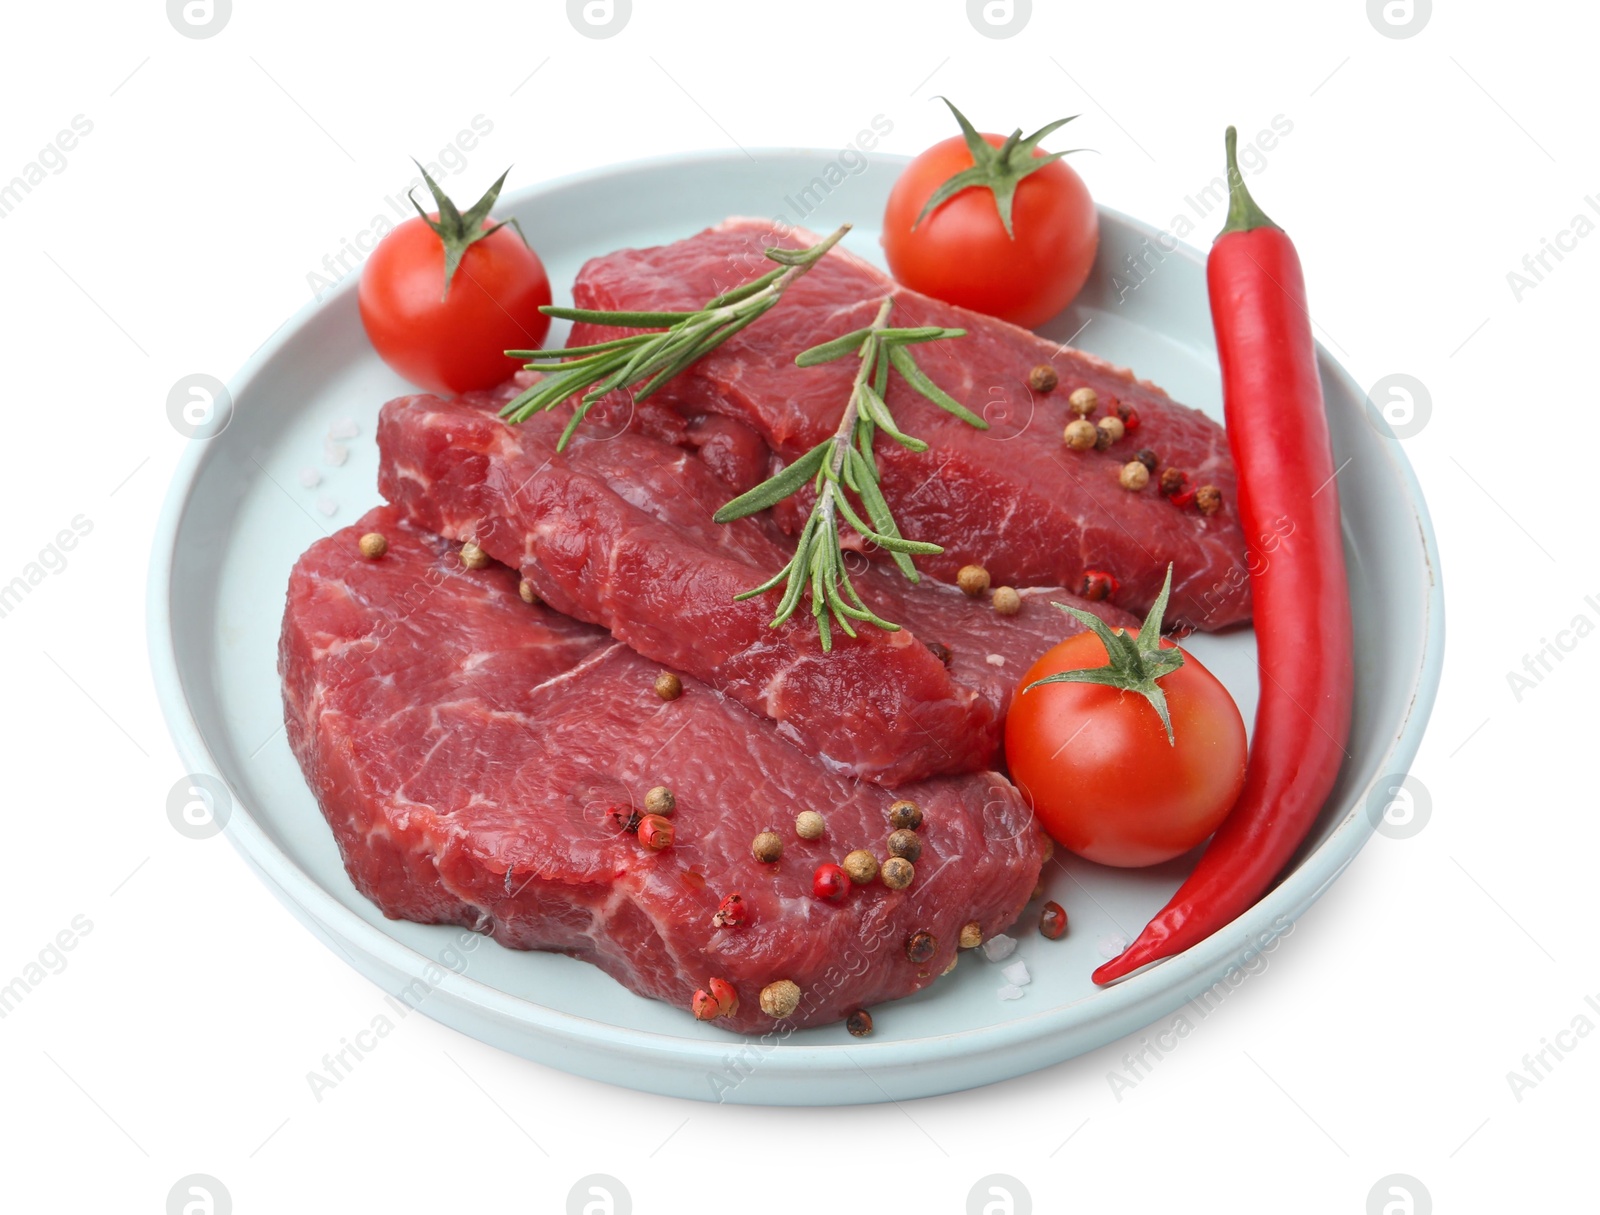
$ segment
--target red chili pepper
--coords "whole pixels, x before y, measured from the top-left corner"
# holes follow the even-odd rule
[[[1260,898],[1309,832],[1345,758],[1353,694],[1353,639],[1333,457],[1299,259],[1288,236],[1264,215],[1246,190],[1237,166],[1235,130],[1226,135],[1230,197],[1228,218],[1207,259],[1208,287],[1222,373],[1227,434],[1240,481],[1237,507],[1246,536],[1268,535],[1284,517],[1294,521],[1296,534],[1251,576],[1261,688],[1245,783],[1238,801],[1183,886],[1126,951],[1094,972],[1095,983],[1106,983],[1191,946],[1239,916]]]

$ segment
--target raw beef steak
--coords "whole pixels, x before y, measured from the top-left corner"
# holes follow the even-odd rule
[[[498,565],[468,572],[451,544],[415,529],[385,506],[307,551],[291,575],[280,650],[289,741],[335,834],[352,881],[390,917],[477,927],[508,947],[560,951],[594,963],[636,992],[684,1008],[714,976],[733,984],[739,1008],[714,1024],[750,1032],[835,1022],[857,1008],[908,994],[932,983],[953,959],[962,925],[976,920],[987,937],[1010,925],[1027,901],[1042,864],[1043,839],[1015,788],[994,772],[942,778],[888,790],[835,773],[782,740],[772,726],[688,676],[678,699],[663,702],[653,688],[660,669],[595,628],[519,599],[517,573]],[[853,888],[836,904],[812,895],[812,871],[858,847],[886,856],[887,809],[898,795],[918,801],[924,815],[914,881],[898,892],[878,882]],[[657,784],[676,793],[675,844],[654,853],[618,823]],[[761,1011],[761,989],[783,978],[799,985],[800,1006],[781,1021]],[[780,861],[760,864],[751,854],[752,839],[769,827],[785,838]],[[826,817],[827,833],[815,842],[798,839],[792,821],[801,808]],[[713,920],[726,894],[742,894],[745,923],[719,926]],[[356,539],[369,530],[385,534],[389,550],[376,561],[359,556]],[[928,955],[913,962],[906,944],[918,932],[935,938]]]
[[[786,460],[796,459],[835,430],[857,363],[851,357],[808,369],[793,365],[797,352],[870,323],[884,295],[896,296],[892,324],[963,327],[968,336],[912,348],[928,377],[991,424],[982,432],[938,409],[892,378],[889,402],[905,430],[931,444],[921,455],[881,438],[882,488],[905,535],[946,545],[943,556],[921,559],[922,568],[948,580],[968,562],[986,566],[999,584],[1080,588],[1086,570],[1106,570],[1121,583],[1111,601],[1142,615],[1159,592],[1169,561],[1175,566],[1169,618],[1207,631],[1242,622],[1251,615],[1244,539],[1237,519],[1235,475],[1222,427],[1130,373],[1009,324],[898,287],[880,270],[837,248],[794,284],[774,310],[664,386],[640,407],[636,425],[669,438],[701,414],[722,414],[754,429]],[[674,310],[700,307],[710,298],[773,267],[761,254],[768,245],[796,247],[817,239],[805,231],[776,232],[767,221],[732,220],[666,247],[622,250],[586,263],[573,287],[576,306],[604,310]],[[1139,428],[1105,451],[1072,452],[1062,443],[1072,389],[1093,387],[1104,405],[1111,397],[1137,411]],[[1188,470],[1194,486],[1213,485],[1221,491],[1221,510],[1209,517],[1160,495],[1156,480],[1137,494],[1121,488],[1117,473],[1142,448],[1155,452],[1161,467]],[[1051,393],[1032,393],[1026,384],[1031,368],[1053,365],[1060,385]],[[579,324],[568,341],[574,346],[618,336],[621,330]]]
[[[565,454],[554,450],[564,420],[555,412],[509,427],[494,414],[514,387],[450,401],[427,395],[398,398],[384,406],[379,423],[380,491],[430,533],[475,542],[496,559],[519,568],[544,600],[570,616],[601,625],[645,657],[693,675],[775,722],[785,737],[843,772],[889,785],[938,773],[982,770],[998,763],[1003,715],[1018,677],[1048,646],[1082,628],[1049,601],[1083,602],[1054,589],[1030,592],[1020,613],[1009,618],[933,579],[917,586],[861,557],[857,586],[879,614],[906,627],[895,633],[860,625],[855,640],[836,632],[833,653],[822,652],[813,620],[803,611],[780,629],[768,628],[777,595],[736,603],[734,595],[763,581],[786,563],[793,545],[767,521],[750,519],[719,526],[711,516],[734,492],[696,453],[630,430],[583,429]],[[1130,619],[1114,607],[1106,616],[1119,625]],[[928,642],[950,651],[945,664]]]

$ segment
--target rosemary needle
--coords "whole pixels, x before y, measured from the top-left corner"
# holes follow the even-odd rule
[[[966,330],[927,326],[891,329],[887,323],[894,297],[884,298],[872,324],[801,352],[794,362],[809,367],[855,353],[860,364],[836,432],[771,478],[723,506],[713,518],[720,524],[754,514],[794,494],[809,480],[817,495],[790,562],[764,583],[736,596],[741,601],[785,586],[770,627],[777,628],[790,619],[808,592],[824,652],[831,650],[834,625],[854,638],[854,621],[893,631],[900,627],[869,610],[850,580],[838,526],[840,518],[871,544],[886,550],[910,582],[920,581],[911,557],[943,553],[941,545],[903,538],[882,493],[873,443],[879,429],[912,452],[926,452],[928,444],[902,431],[885,401],[891,367],[915,391],[977,428],[987,430],[987,423],[936,386],[917,366],[907,348],[916,343],[964,336]],[[852,505],[846,490],[853,491],[866,511],[865,521]]]
[[[516,424],[578,393],[583,393],[556,446],[563,450],[593,405],[608,393],[619,388],[633,388],[635,402],[646,399],[663,384],[753,322],[778,303],[789,284],[812,268],[851,228],[847,223],[809,249],[767,248],[764,253],[778,268],[710,300],[700,310],[676,312],[626,312],[543,306],[540,310],[551,317],[592,324],[652,330],[594,344],[557,350],[506,351],[510,357],[529,359],[526,368],[548,373],[502,408],[500,415]]]

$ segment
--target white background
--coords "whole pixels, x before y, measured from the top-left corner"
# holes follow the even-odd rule
[[[590,1171],[620,1178],[638,1210],[887,1209],[959,1212],[980,1175],[1011,1174],[1041,1210],[1365,1212],[1373,1183],[1395,1171],[1421,1179],[1438,1211],[1590,1210],[1600,1033],[1585,1039],[1518,1101],[1506,1076],[1600,997],[1593,922],[1595,667],[1600,641],[1586,639],[1519,701],[1506,675],[1580,613],[1598,622],[1593,325],[1600,238],[1585,239],[1518,301],[1505,277],[1600,192],[1591,91],[1596,25],[1590,5],[1443,3],[1414,38],[1381,37],[1360,0],[1307,3],[1043,3],[1014,38],[980,37],[959,0],[718,4],[636,0],[629,25],[612,39],[580,37],[557,1],[468,5],[237,0],[226,29],[206,40],[179,37],[159,1],[9,5],[0,99],[0,183],[81,113],[94,129],[0,224],[0,301],[9,376],[0,583],[82,514],[94,529],[0,626],[8,786],[0,983],[19,973],[78,915],[93,928],[0,1027],[7,1209],[159,1212],[182,1174],[221,1178],[239,1211],[562,1211],[570,1185]],[[1375,838],[1254,979],[1120,1101],[1107,1083],[1129,1042],[1013,1082],[898,1107],[792,1110],[729,1108],[637,1095],[529,1064],[414,1017],[318,1104],[304,1076],[375,1012],[378,992],[290,918],[223,841],[181,838],[163,812],[178,766],[147,679],[142,601],[149,535],[182,444],[163,413],[168,387],[193,371],[226,377],[311,294],[306,275],[368,223],[424,159],[480,112],[495,124],[451,186],[464,202],[513,162],[512,187],[614,160],[731,144],[840,146],[880,111],[895,123],[886,150],[911,153],[951,132],[935,92],[948,91],[985,130],[1082,113],[1071,139],[1100,151],[1073,159],[1100,201],[1163,225],[1217,172],[1223,125],[1254,131],[1282,113],[1295,124],[1253,184],[1266,209],[1298,238],[1322,336],[1364,384],[1405,371],[1431,390],[1432,420],[1407,444],[1438,528],[1449,606],[1450,662],[1415,773],[1432,795],[1433,819],[1412,839]]]

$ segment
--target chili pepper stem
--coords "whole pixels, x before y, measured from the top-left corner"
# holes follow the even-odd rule
[[[1216,239],[1220,239],[1230,233],[1250,231],[1260,228],[1278,228],[1253,199],[1244,183],[1237,159],[1237,130],[1231,125],[1226,129],[1225,138],[1229,192],[1229,207],[1225,224]]]

